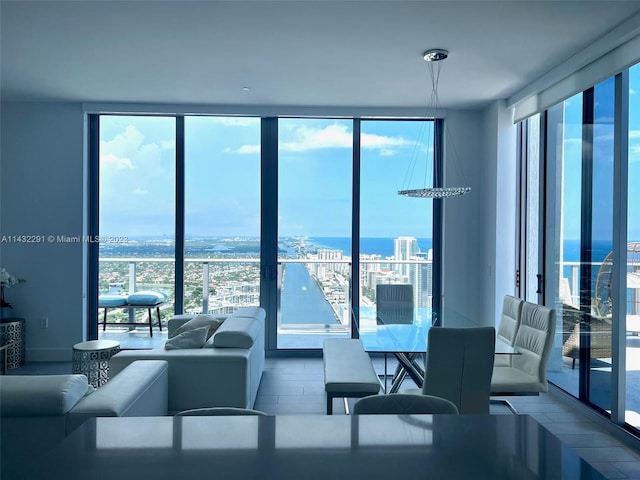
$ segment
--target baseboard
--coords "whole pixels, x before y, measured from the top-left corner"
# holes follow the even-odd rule
[[[603,415],[553,384],[549,384],[549,394],[563,403],[569,406],[583,415],[603,429],[609,434],[630,448],[640,452],[640,439],[623,427],[614,423],[609,419]]]
[[[27,362],[72,362],[72,348],[59,349],[43,348],[44,349],[32,348],[27,348],[25,352],[25,358]]]

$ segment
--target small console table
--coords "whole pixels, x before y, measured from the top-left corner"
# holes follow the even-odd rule
[[[120,351],[120,343],[112,340],[94,340],[85,342],[78,343],[73,346],[72,369],[72,373],[86,375],[90,384],[97,388],[105,384],[109,378],[109,359]]]

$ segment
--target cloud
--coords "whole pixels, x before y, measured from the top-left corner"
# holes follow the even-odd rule
[[[165,140],[160,142],[160,148],[163,150],[174,150],[176,145],[174,140]]]
[[[130,159],[125,157],[118,157],[113,154],[105,154],[100,156],[100,168],[112,168],[116,170],[129,170],[134,168],[132,163]]]
[[[370,134],[363,133],[361,139],[361,144],[363,148],[378,149],[387,149],[387,147],[396,146],[404,146],[411,145],[414,143],[407,140],[402,137],[393,137]]]
[[[394,156],[398,153],[396,150],[390,149],[381,149],[380,151],[380,155],[383,156]]]
[[[260,119],[257,117],[223,117],[213,116],[209,117],[213,122],[228,126],[233,126],[242,127],[255,126],[260,123]]]
[[[120,157],[127,156],[128,153],[138,151],[143,144],[144,140],[144,136],[134,125],[128,125],[122,132],[115,135],[111,140],[108,141],[100,140],[100,153],[112,154]]]
[[[323,128],[315,128],[301,127],[294,130],[293,135],[294,139],[291,141],[283,141],[278,144],[281,151],[298,152],[312,150],[331,148],[352,148],[353,145],[352,134],[347,125],[332,124]],[[373,149],[385,149],[389,150],[389,147],[410,145],[412,143],[401,137],[391,137],[379,135],[363,133],[361,137],[361,144],[362,148]]]
[[[222,153],[228,153],[247,154],[251,154],[260,153],[262,147],[258,144],[247,144],[235,149],[227,147],[222,150]]]
[[[280,140],[279,145],[280,152],[300,152],[323,149],[336,148],[352,148],[353,144],[352,134],[347,125],[332,124],[323,128],[295,127],[288,129],[284,136],[294,137],[290,140]],[[361,148],[380,150],[380,154],[384,156],[394,155],[398,152],[389,147],[411,146],[414,143],[402,137],[395,137],[363,133],[361,137]],[[222,151],[226,153],[251,154],[260,152],[260,145],[247,144],[235,149],[227,147]]]

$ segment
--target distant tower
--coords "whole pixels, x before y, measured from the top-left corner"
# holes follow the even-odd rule
[[[399,261],[407,261],[418,254],[419,250],[417,240],[415,237],[406,237],[399,237],[394,240],[394,260]],[[410,264],[395,264],[394,269],[395,273],[408,277],[410,277]]]

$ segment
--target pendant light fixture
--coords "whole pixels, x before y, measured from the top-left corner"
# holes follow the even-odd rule
[[[442,63],[448,56],[448,51],[441,49],[430,49],[423,53],[423,58],[427,63],[431,80],[432,89],[428,107],[429,114],[432,110],[434,116],[438,118],[439,106],[438,85]],[[397,194],[410,197],[440,199],[463,195],[472,190],[469,186],[455,187],[443,187],[435,186],[416,189],[409,189],[399,190]],[[435,174],[435,179],[440,178],[436,169]],[[455,159],[452,158],[452,162],[455,167]],[[436,162],[435,169],[440,168]]]

